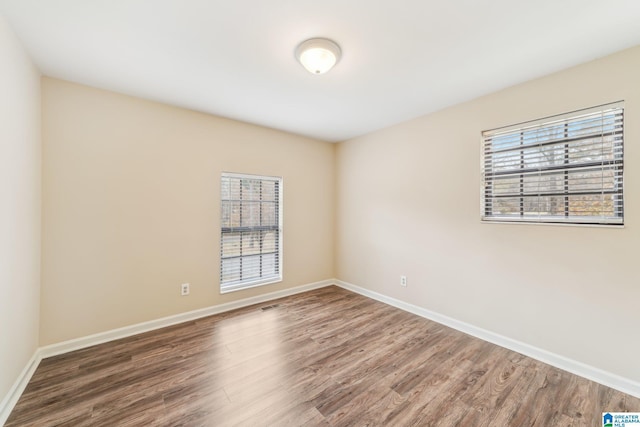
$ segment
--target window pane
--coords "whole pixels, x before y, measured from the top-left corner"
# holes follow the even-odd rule
[[[235,232],[237,233],[224,233],[222,236],[222,257],[225,258],[239,256],[241,255],[241,233]]]
[[[527,200],[525,203],[525,211],[527,215],[544,216],[552,216],[556,217],[563,216],[565,203],[563,196],[540,196]]]
[[[615,189],[615,174],[613,170],[610,169],[606,170],[595,170],[573,171],[568,173],[568,184],[570,192],[600,191],[601,190],[610,191]]]
[[[553,173],[530,175],[523,176],[523,190],[524,194],[543,194],[556,193],[564,191],[564,181],[565,177],[563,172]]]
[[[260,200],[261,196],[261,181],[256,179],[242,179],[242,188],[243,194],[242,196],[243,200]]]
[[[261,212],[262,218],[262,225],[269,226],[278,226],[278,221],[277,204],[273,202],[266,202],[261,204],[262,214]]]
[[[498,178],[494,181],[493,190],[493,195],[500,195],[515,194],[519,192],[520,188],[520,176],[507,176]]]
[[[264,201],[275,201],[277,200],[276,189],[276,182],[274,181],[269,181],[265,180],[264,182],[263,180],[262,199]]]
[[[580,196],[569,196],[569,210],[571,215],[584,216],[614,216],[614,204],[613,195],[584,195]]]
[[[253,255],[261,253],[261,232],[257,231],[255,232],[249,232],[243,233],[242,238],[242,255]]]
[[[238,201],[223,201],[221,205],[222,209],[221,215],[221,219],[222,227],[240,227],[241,223],[240,219],[241,217],[241,208],[240,210],[241,203]]]
[[[496,172],[502,172],[519,170],[521,167],[521,160],[519,151],[513,152],[512,150],[508,152],[502,152],[493,154],[491,158],[492,162],[492,170]]]
[[[262,267],[265,275],[273,275],[277,274],[277,267],[276,254],[268,254],[262,256]]]
[[[492,210],[495,215],[520,215],[520,198],[497,198],[493,199],[493,203]]]
[[[241,205],[241,213],[242,217],[241,224],[244,227],[255,227],[261,225],[260,212],[261,205],[259,201],[243,201]]]
[[[263,242],[263,253],[277,252],[278,243],[277,240],[277,233],[273,231],[269,231],[264,233]]]
[[[222,259],[221,279],[223,283],[234,282],[240,280],[240,258],[233,258],[231,259]]]
[[[236,201],[241,199],[241,189],[240,180],[235,179],[227,178],[229,181],[229,200],[236,200]]]
[[[260,277],[261,273],[260,266],[260,256],[247,256],[242,258],[242,279],[247,281],[254,280]]]

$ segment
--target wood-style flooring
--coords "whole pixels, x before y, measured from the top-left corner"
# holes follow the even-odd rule
[[[368,298],[332,286],[126,338],[42,360],[5,426],[377,426],[601,426],[602,411],[640,411],[640,400],[630,396]]]

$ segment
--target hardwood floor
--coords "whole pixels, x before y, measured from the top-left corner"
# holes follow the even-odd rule
[[[602,411],[640,411],[640,400],[376,301],[333,286],[146,333],[43,360],[9,418],[5,426],[349,426],[354,425],[445,426],[600,426]]]

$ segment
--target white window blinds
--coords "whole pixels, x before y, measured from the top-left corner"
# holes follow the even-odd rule
[[[282,280],[281,270],[282,252],[282,221],[281,208],[282,178],[274,177],[223,173],[221,180],[221,260],[220,289],[222,293],[276,282]]]
[[[624,216],[623,195],[623,126],[624,114],[623,103],[619,102],[504,128],[483,132],[482,137],[482,219],[486,221],[509,221],[622,225]]]

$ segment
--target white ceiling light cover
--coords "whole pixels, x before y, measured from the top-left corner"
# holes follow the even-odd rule
[[[341,54],[341,49],[336,43],[328,39],[320,38],[314,38],[302,42],[296,49],[296,57],[306,70],[313,74],[323,74],[330,70],[340,60]]]

